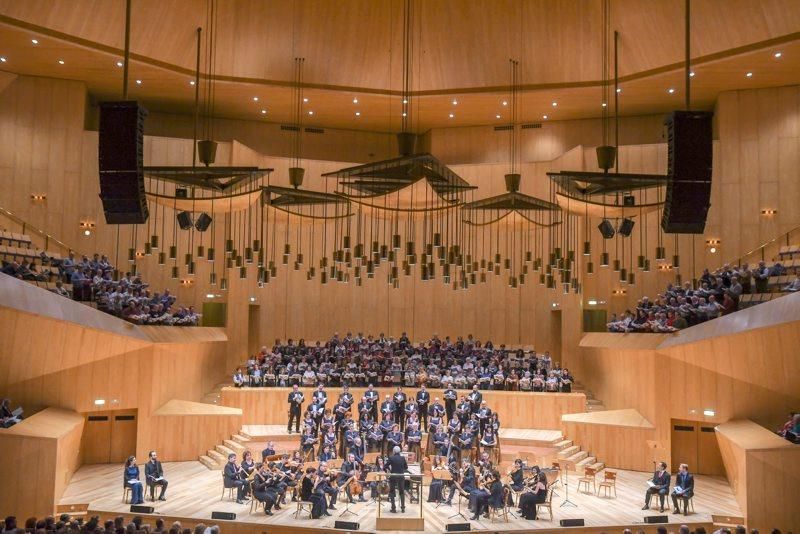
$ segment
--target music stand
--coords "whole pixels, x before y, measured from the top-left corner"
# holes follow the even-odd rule
[[[565,498],[560,507],[569,506],[578,508],[578,505],[569,500],[569,468],[571,463],[566,461],[564,462]]]
[[[443,493],[444,489],[444,481],[452,481],[452,475],[449,471],[445,470],[438,470],[436,471],[431,471],[431,475],[432,479],[437,480],[443,480],[442,491]],[[437,510],[444,502],[444,499],[440,497],[439,501],[436,506]]]
[[[370,482],[375,482],[376,484],[375,492],[374,493],[375,497],[371,497],[371,498],[368,504],[375,503],[381,503],[380,494],[380,488],[377,486],[381,479],[380,472],[375,471],[371,471],[366,473],[365,482],[372,483]]]
[[[458,487],[456,488],[457,492],[457,501],[458,509],[457,513],[449,517],[448,516],[448,520],[452,519],[456,517],[460,517],[464,519],[466,521],[468,521],[468,519],[461,511],[461,504],[462,496],[460,491]],[[454,484],[456,483],[454,479]],[[452,475],[451,478],[452,480]]]
[[[345,508],[339,515],[339,518],[346,514],[350,514],[358,517],[358,514],[354,512],[349,510],[350,499],[347,495],[346,490],[353,480],[353,477],[350,477],[343,487],[339,488],[339,492],[345,491],[346,500],[346,504]]]

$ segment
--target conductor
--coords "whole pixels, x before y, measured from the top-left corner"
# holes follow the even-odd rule
[[[405,512],[405,502],[404,481],[405,479],[403,475],[408,471],[408,465],[405,458],[400,453],[401,450],[399,446],[395,446],[393,450],[393,454],[388,458],[387,462],[390,474],[389,483],[389,487],[391,507],[390,513],[397,513],[395,502],[395,495],[398,488],[400,494],[401,512]]]

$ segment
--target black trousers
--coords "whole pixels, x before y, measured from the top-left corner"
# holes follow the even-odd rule
[[[673,491],[671,495],[674,507],[676,510],[680,511],[679,503],[682,501],[684,505],[684,513],[688,515],[688,507],[689,499],[693,496],[693,492],[685,492],[680,495],[677,494]]]
[[[169,482],[165,479],[157,481],[149,481],[148,485],[150,489],[151,499],[155,500],[155,486],[161,486],[161,490],[160,493],[159,498],[164,498],[166,490]]]
[[[289,418],[287,426],[287,430],[291,432],[292,423],[294,420],[295,424],[295,430],[298,434],[300,432],[301,412],[300,406],[298,405],[296,406],[291,406],[289,410]]]
[[[401,476],[389,476],[389,493],[391,505],[391,510],[396,510],[395,499],[396,493],[399,489],[399,493],[401,508],[404,512],[405,506],[404,478]]]
[[[237,501],[244,500],[247,490],[247,483],[242,480],[236,480],[231,482],[227,482],[225,486],[227,488],[235,487],[237,492]]]
[[[665,500],[667,493],[667,489],[660,489],[653,487],[647,489],[646,495],[645,500],[646,498],[645,505],[649,506],[652,495],[659,494],[660,506],[662,509],[664,506]]]
[[[456,406],[455,405],[455,400],[446,400],[445,403],[445,409],[446,415],[448,422],[451,420],[455,411]]]

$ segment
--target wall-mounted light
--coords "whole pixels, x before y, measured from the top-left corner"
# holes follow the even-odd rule
[[[47,198],[46,194],[31,194],[30,197],[32,201],[37,202],[42,202],[46,201]]]
[[[94,403],[97,406],[101,406],[106,404],[106,403],[105,399],[96,399],[95,398]]]
[[[626,295],[627,291],[624,289],[614,289],[616,290],[612,290],[612,295],[615,296],[622,296]]]
[[[192,279],[184,278],[186,279],[181,279],[180,283],[184,286],[189,286],[194,284],[194,280]]]
[[[668,271],[673,269],[673,265],[671,264],[665,263],[661,263],[663,264],[659,264],[658,269],[662,271]]]
[[[705,241],[708,246],[718,246],[721,244],[721,240],[719,239],[709,239]]]
[[[761,212],[762,215],[766,216],[770,216],[775,215],[778,213],[777,209],[762,209]]]
[[[712,417],[715,416],[715,411],[712,409],[704,409],[703,411],[703,415],[708,417]]]
[[[215,296],[214,294],[206,294],[206,298],[208,299],[212,299],[216,297]]]
[[[94,222],[86,221],[82,221],[78,224],[85,236],[90,236],[92,232],[92,231],[95,227],[95,223]]]
[[[592,306],[596,306],[598,303],[598,301],[594,299],[588,300],[588,305]]]

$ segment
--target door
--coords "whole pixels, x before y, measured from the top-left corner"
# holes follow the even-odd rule
[[[550,339],[549,350],[554,364],[557,361],[563,363],[561,351],[562,331],[562,314],[561,310],[551,310],[550,317]]]
[[[672,448],[671,469],[673,473],[677,471],[678,466],[682,463],[688,464],[691,472],[699,474],[712,475],[725,475],[724,467],[714,429],[714,424],[687,420],[672,420],[671,439]]]
[[[122,463],[131,455],[135,454],[137,429],[137,418],[136,411],[126,410],[119,411],[95,412],[87,414],[82,440],[83,448],[83,464]]]
[[[248,354],[251,355],[257,353],[264,340],[260,337],[260,305],[256,304],[250,304],[248,311]]]

